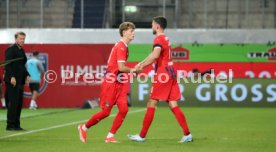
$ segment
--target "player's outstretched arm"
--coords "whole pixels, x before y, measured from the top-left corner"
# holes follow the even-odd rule
[[[155,62],[155,60],[159,58],[161,52],[161,48],[159,47],[155,47],[151,54],[143,61],[138,64],[139,67],[143,69],[148,66]]]
[[[118,70],[121,72],[125,73],[129,73],[131,69],[131,68],[125,65],[125,62],[118,62]]]
[[[120,72],[127,73],[139,73],[142,71],[137,68],[131,68],[127,66],[126,66],[124,62],[118,62],[118,68]]]

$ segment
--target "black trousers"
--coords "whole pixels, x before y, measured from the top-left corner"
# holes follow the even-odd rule
[[[20,118],[22,106],[23,100],[23,85],[18,85],[18,83],[15,87],[9,83],[6,83],[6,97],[8,101],[7,110],[7,128],[16,128],[20,127]]]

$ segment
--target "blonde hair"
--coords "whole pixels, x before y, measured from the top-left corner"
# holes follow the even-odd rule
[[[119,32],[121,37],[123,36],[123,31],[130,29],[128,28],[135,29],[135,27],[134,23],[130,22],[124,22],[120,24],[119,28]]]

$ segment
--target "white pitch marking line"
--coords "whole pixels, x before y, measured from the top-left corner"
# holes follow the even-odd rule
[[[5,136],[0,136],[0,139],[3,139],[11,137],[24,135],[34,133],[43,131],[48,130],[59,128],[68,126],[78,124],[86,121],[88,120],[80,120],[82,121],[78,121],[64,124],[54,126],[46,128],[38,129],[24,132],[20,133],[13,134]],[[144,109],[138,109],[140,110],[136,110],[128,112],[128,114],[136,113],[141,112],[146,110]],[[113,114],[108,117],[113,117],[117,115],[115,114]]]

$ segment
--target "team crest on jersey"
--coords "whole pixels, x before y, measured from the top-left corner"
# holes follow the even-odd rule
[[[45,72],[48,71],[48,53],[39,53],[39,59],[41,62],[44,68]],[[44,77],[43,75],[41,81],[40,86],[38,91],[38,95],[42,94],[46,89],[48,84],[44,79]],[[30,90],[28,86],[26,88],[25,86],[24,96],[27,97],[31,97],[32,95]],[[26,53],[27,60],[28,58],[29,60],[32,56],[32,53]]]

